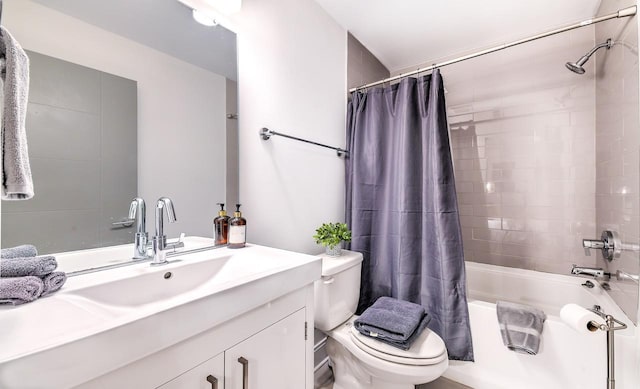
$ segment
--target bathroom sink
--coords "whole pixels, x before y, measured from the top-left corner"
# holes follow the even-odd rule
[[[88,299],[101,304],[135,308],[147,304],[164,302],[170,299],[178,299],[185,294],[204,287],[209,283],[216,281],[216,275],[223,269],[230,259],[230,254],[217,258],[196,262],[187,261],[179,259],[172,261],[167,265],[159,267],[152,267],[147,263],[143,263],[130,270],[125,278],[116,279],[74,290],[69,295]]]
[[[175,256],[169,259],[169,264],[151,267],[150,262],[141,262],[134,265],[72,277],[74,286],[65,290],[61,295],[91,310],[99,309],[113,310],[113,315],[117,316],[133,309],[137,313],[161,307],[168,308],[232,286],[296,264],[286,257],[273,261],[255,254],[256,249],[231,250],[223,248]]]

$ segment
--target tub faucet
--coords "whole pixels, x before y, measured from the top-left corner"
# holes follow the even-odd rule
[[[148,257],[147,252],[148,233],[146,231],[146,209],[144,199],[137,197],[132,200],[129,211],[128,218],[136,221],[136,231],[134,243],[134,250],[133,259],[144,259]]]
[[[153,255],[153,259],[151,263],[152,266],[160,265],[168,263],[166,259],[166,253],[167,249],[174,249],[180,247],[184,247],[184,243],[181,241],[170,243],[166,243],[166,235],[164,235],[163,226],[163,209],[166,209],[167,219],[171,224],[177,221],[172,201],[166,197],[161,197],[157,202],[155,216],[155,235],[152,241]]]
[[[574,264],[572,265],[571,274],[574,275],[579,275],[590,276],[594,278],[603,278],[607,277],[607,278],[611,275],[606,272],[601,268],[583,267],[578,266]]]

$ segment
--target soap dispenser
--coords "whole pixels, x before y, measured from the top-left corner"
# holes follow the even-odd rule
[[[246,219],[242,217],[240,210],[241,204],[236,204],[236,210],[234,213],[234,217],[229,220],[229,229],[228,248],[241,248],[245,246],[246,240]]]
[[[224,203],[218,203],[220,210],[217,217],[213,220],[214,226],[214,233],[215,245],[223,245],[227,244],[228,239],[229,221],[229,217],[224,209]]]

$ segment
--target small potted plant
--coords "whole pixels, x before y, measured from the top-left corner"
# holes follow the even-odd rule
[[[351,242],[351,232],[345,223],[324,223],[316,229],[316,233],[313,237],[316,243],[325,247],[327,255],[334,256],[341,256],[341,242]]]

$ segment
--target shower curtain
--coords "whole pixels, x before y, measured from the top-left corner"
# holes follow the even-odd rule
[[[443,82],[437,68],[433,74],[418,78],[407,78],[392,86],[354,93],[348,107],[347,142],[350,152],[346,165],[346,220],[352,231],[351,249],[364,254],[358,314],[369,306],[379,297],[389,296],[421,304],[431,316],[429,327],[445,341],[450,359],[473,361],[473,353],[466,297],[466,285],[461,233],[447,123]]]

